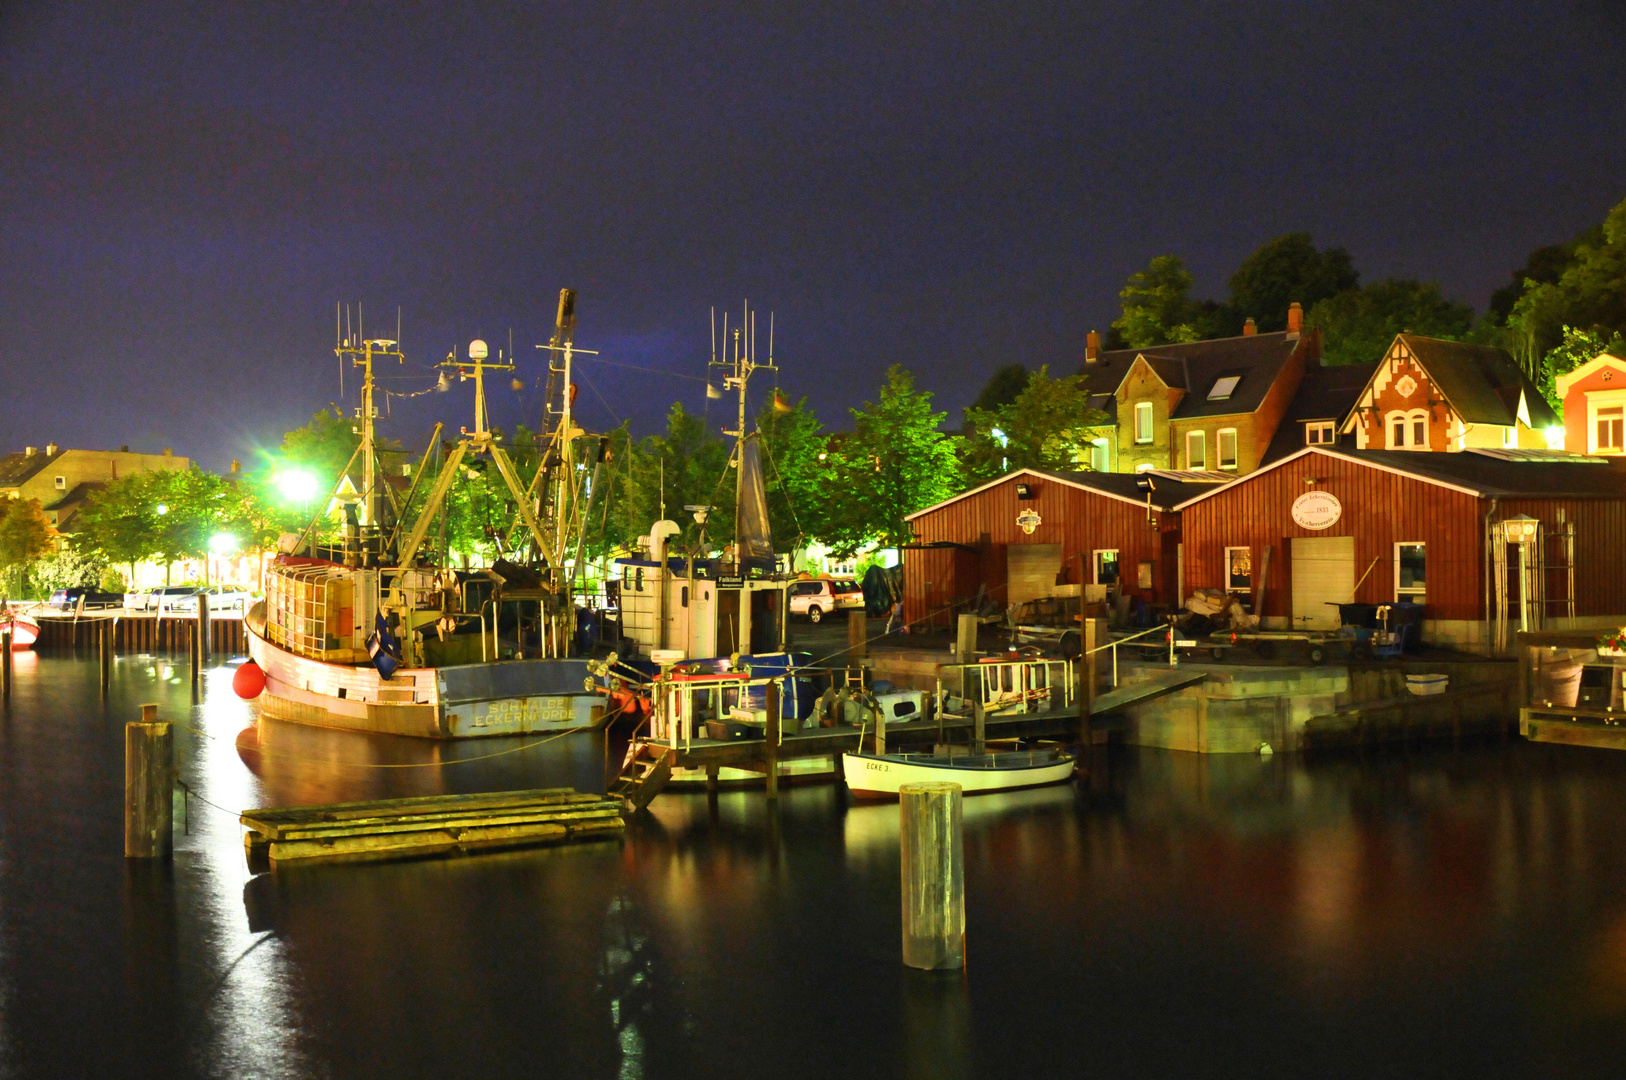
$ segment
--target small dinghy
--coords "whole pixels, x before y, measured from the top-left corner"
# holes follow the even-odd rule
[[[950,755],[922,754],[874,754],[848,753],[843,756],[845,779],[854,796],[860,798],[895,798],[901,784],[925,781],[946,781],[960,784],[966,794],[1016,789],[1066,781],[1075,770],[1075,756],[1057,747],[1042,750]]]
[[[15,614],[0,613],[0,634],[8,630],[12,632],[12,651],[22,651],[32,648],[39,635],[39,625],[31,617],[19,613]]]

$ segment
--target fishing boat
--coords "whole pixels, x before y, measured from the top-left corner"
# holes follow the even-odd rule
[[[0,612],[0,635],[10,631],[12,638],[11,651],[24,651],[32,648],[39,635],[40,628],[37,622],[27,615],[17,612]]]
[[[317,725],[431,738],[498,736],[590,726],[603,714],[603,679],[595,681],[579,648],[576,606],[584,531],[606,453],[607,438],[589,438],[571,416],[575,292],[563,289],[548,353],[548,392],[538,469],[527,484],[487,419],[485,375],[515,370],[512,358],[491,363],[485,342],[471,342],[466,361],[454,355],[442,366],[475,383],[475,422],[431,471],[443,426],[438,425],[404,495],[383,475],[375,438],[375,362],[404,359],[396,339],[368,338],[360,329],[335,333],[340,364],[362,368],[359,445],[306,531],[285,537],[263,575],[265,598],[245,615],[248,651],[264,676],[263,691],[245,679],[248,696],[259,696],[262,715]],[[518,507],[511,528],[500,537],[509,556],[479,570],[454,568],[445,544],[446,496],[458,474],[494,465]],[[335,506],[344,513],[341,535],[324,543],[318,532]],[[436,477],[420,504],[419,485],[432,470]],[[429,539],[438,520],[440,540]]]
[[[849,753],[843,756],[844,778],[856,798],[896,798],[901,784],[931,781],[959,783],[967,795],[1065,782],[1075,771],[1075,756],[1058,747],[1039,750],[996,752],[977,754],[880,754]]]

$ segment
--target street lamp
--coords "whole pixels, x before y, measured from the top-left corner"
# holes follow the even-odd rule
[[[276,474],[273,479],[281,495],[290,502],[296,502],[304,506],[317,492],[318,482],[315,476],[305,471],[289,471]]]
[[[1503,525],[1507,541],[1513,543],[1526,544],[1533,543],[1536,539],[1541,522],[1537,519],[1526,515],[1517,515],[1504,520]]]

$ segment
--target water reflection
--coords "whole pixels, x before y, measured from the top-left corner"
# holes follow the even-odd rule
[[[755,791],[661,796],[651,815],[611,842],[446,860],[310,867],[253,875],[244,864],[234,810],[250,806],[543,786],[598,788],[606,746],[595,734],[486,759],[520,740],[435,744],[259,721],[213,668],[198,695],[158,658],[120,658],[106,703],[97,692],[94,661],[43,655],[21,666],[13,706],[0,723],[0,1071],[19,1075],[514,1076],[798,1076],[1200,1075],[1612,1075],[1626,1043],[1626,755],[1516,743],[1320,761],[1126,752],[1084,783],[967,799],[965,806],[969,969],[964,977],[907,972],[899,962],[897,804],[852,805],[833,787],[788,787],[774,809]],[[177,722],[178,770],[201,797],[170,866],[127,868],[121,857],[122,726],[146,700]]]

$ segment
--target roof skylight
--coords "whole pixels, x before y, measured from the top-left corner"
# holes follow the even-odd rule
[[[1242,376],[1223,376],[1216,381],[1206,398],[1211,401],[1230,399]]]

